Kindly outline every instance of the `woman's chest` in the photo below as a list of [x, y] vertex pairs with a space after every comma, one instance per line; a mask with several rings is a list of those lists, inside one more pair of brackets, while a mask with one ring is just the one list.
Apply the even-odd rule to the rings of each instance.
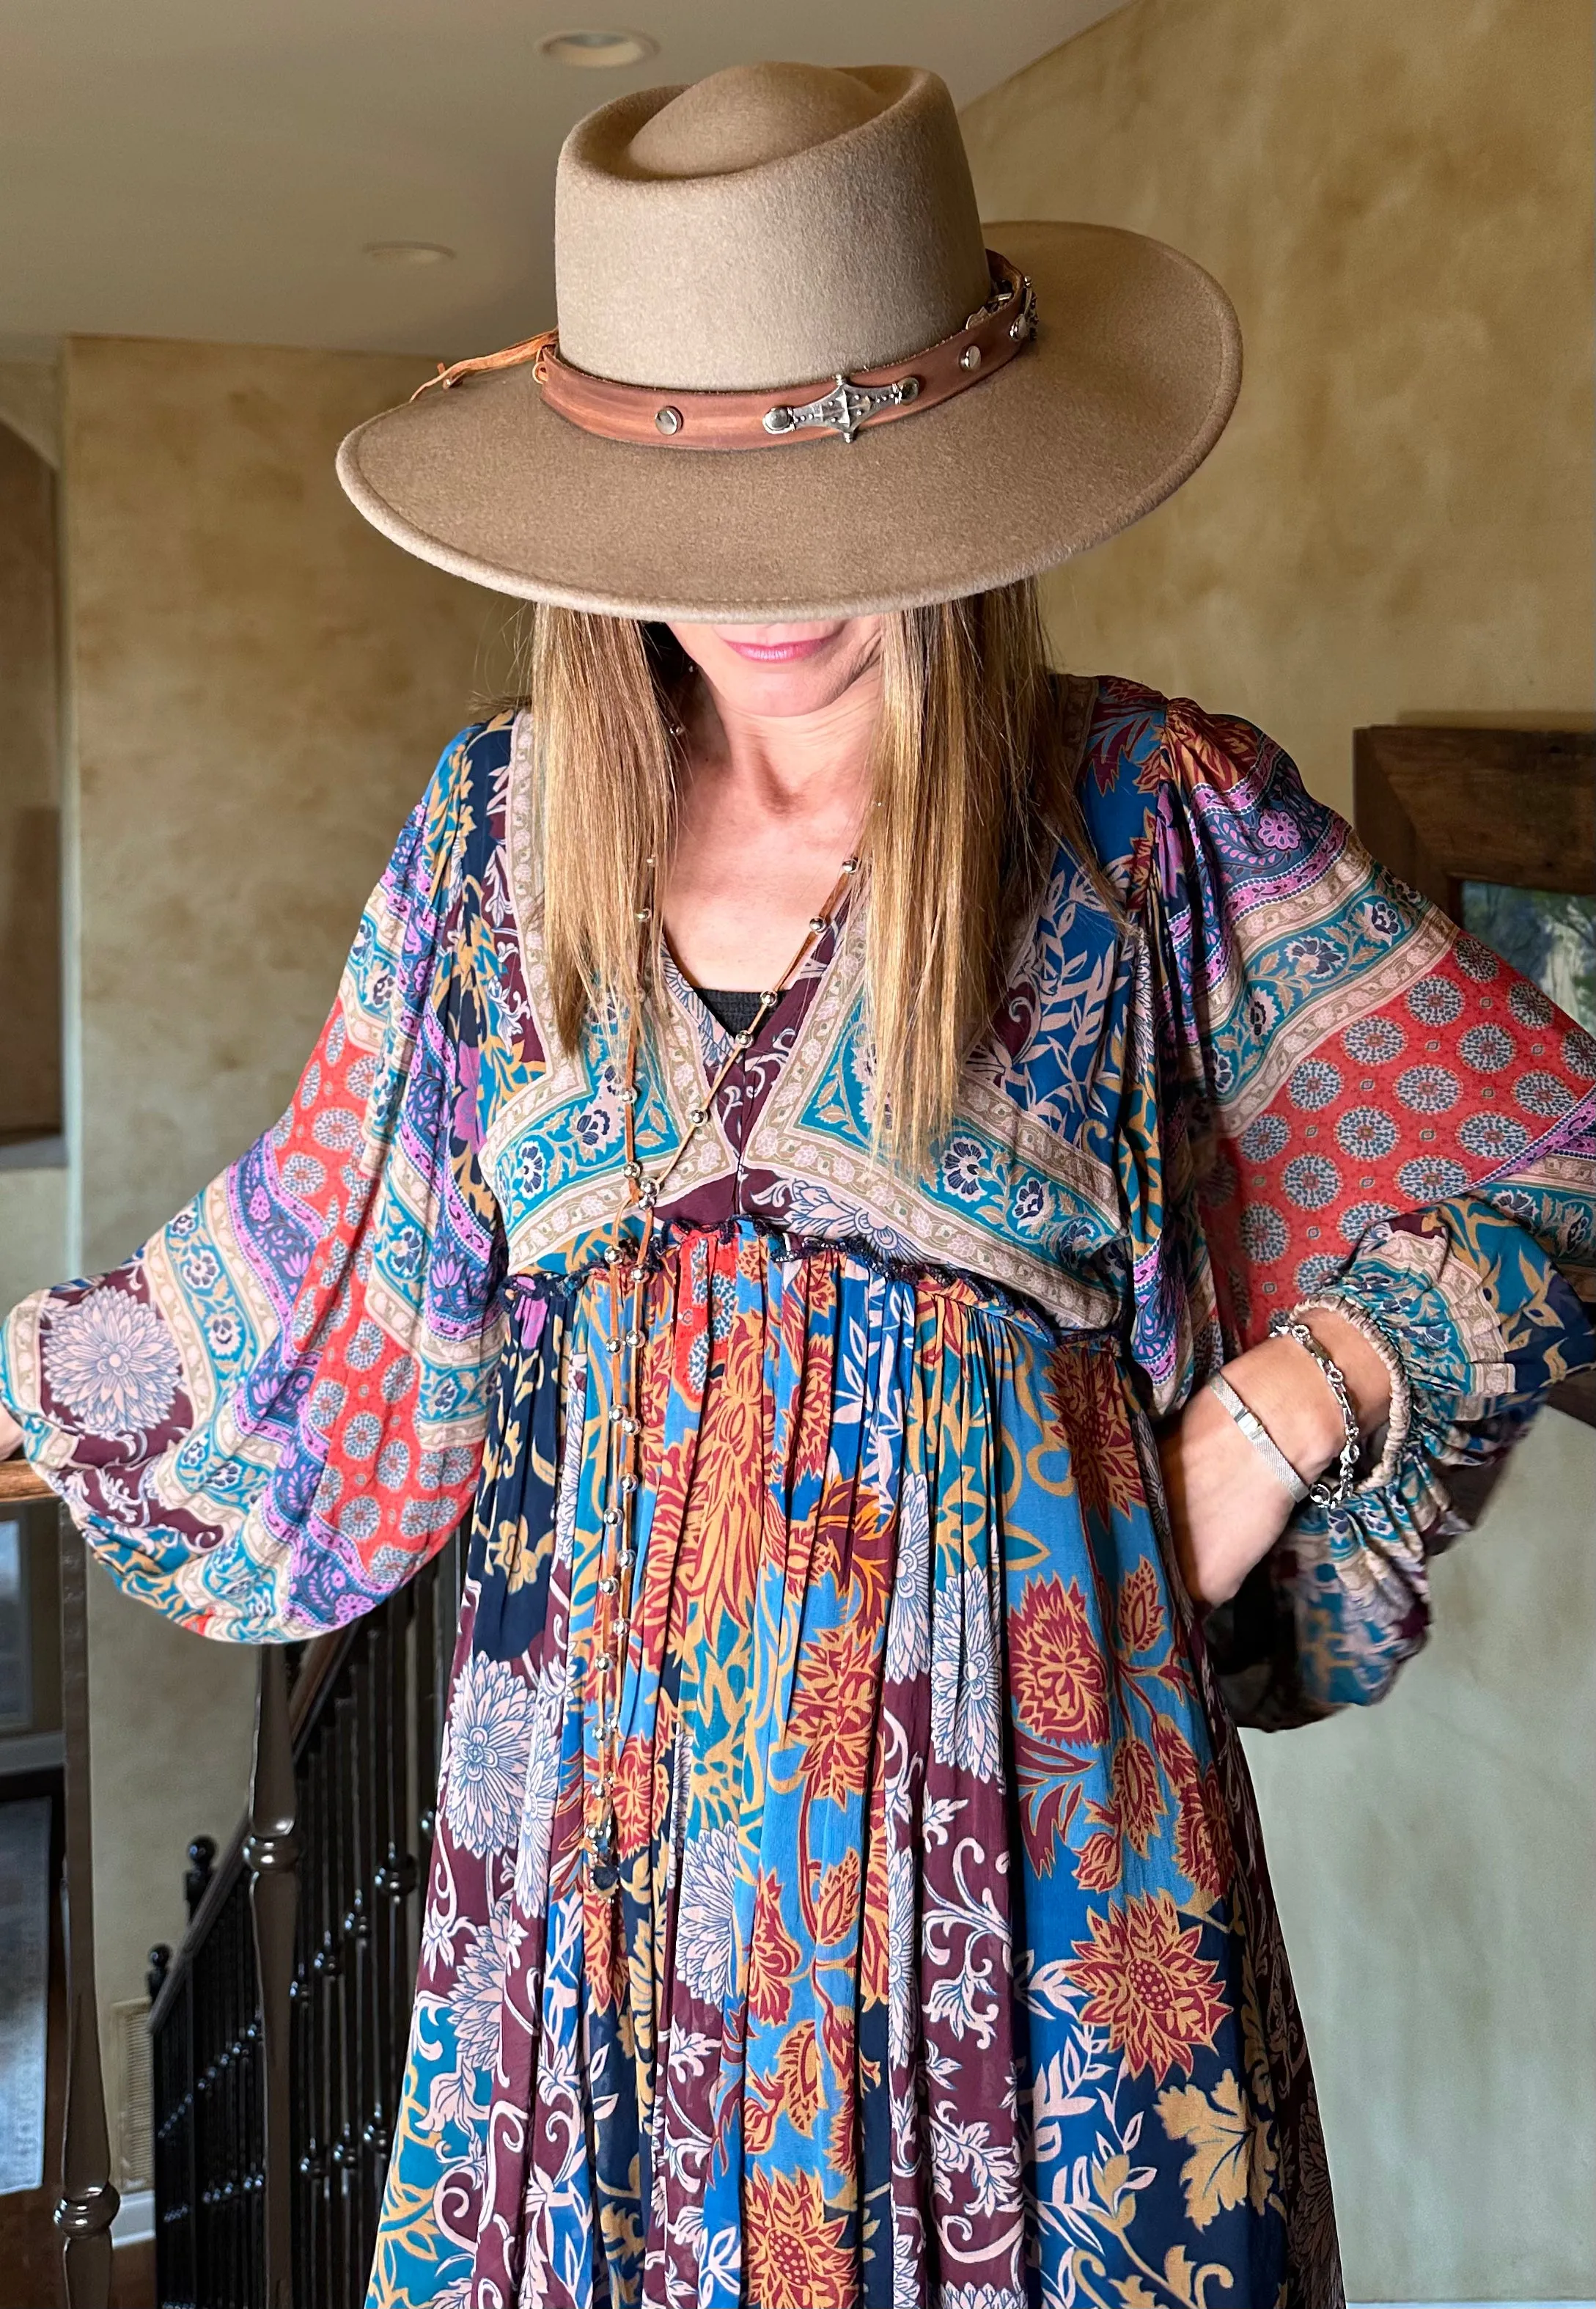
[[571, 1272], [591, 1264], [639, 1189], [658, 1189], [657, 1223], [711, 1225], [745, 1217], [804, 1241], [856, 1243], [884, 1260], [979, 1276], [1033, 1299], [1063, 1320], [1098, 1327], [1114, 1319], [1123, 1290], [1119, 1189], [1114, 1156], [1127, 977], [1111, 921], [1073, 899], [1062, 865], [1031, 926], [1017, 939], [1005, 1003], [970, 1062], [955, 1121], [921, 1175], [905, 1179], [873, 1154], [864, 905], [853, 907], [815, 947], [746, 1051], [732, 1045], [669, 956], [637, 1035], [600, 1007], [572, 1050], [560, 1046], [543, 961], [532, 835], [510, 776], [489, 800], [465, 897], [462, 938], [470, 995], [462, 1024], [462, 1115], [501, 1214], [512, 1271]]

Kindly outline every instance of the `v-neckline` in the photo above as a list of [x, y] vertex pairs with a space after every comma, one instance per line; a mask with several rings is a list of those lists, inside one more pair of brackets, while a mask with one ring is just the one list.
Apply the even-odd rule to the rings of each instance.
[[[795, 993], [807, 985], [817, 992], [841, 952], [845, 931], [862, 898], [862, 892], [850, 887], [844, 892], [825, 934], [783, 991], [762, 1025], [750, 1054], [763, 1045]], [[661, 921], [660, 943], [665, 965], [663, 974], [668, 990], [673, 994], [694, 1027], [707, 1026], [712, 1039], [720, 1045], [719, 1057], [722, 1059], [734, 1034], [717, 1018], [676, 954], [668, 930]], [[830, 950], [815, 967], [829, 936]], [[758, 992], [763, 990], [725, 989], [729, 992]]]
[[[764, 1020], [739, 1069], [735, 1069], [723, 1088], [720, 1099], [740, 1111], [738, 1138], [745, 1148], [777, 1081], [795, 1056], [822, 988], [841, 957], [850, 926], [856, 919], [864, 893], [850, 887], [844, 895], [825, 934]], [[690, 1033], [703, 1090], [729, 1054], [735, 1036], [716, 1018], [675, 954], [667, 930], [661, 922], [662, 977], [666, 992]], [[785, 1051], [772, 1049], [772, 1041], [788, 1026], [792, 1037]]]

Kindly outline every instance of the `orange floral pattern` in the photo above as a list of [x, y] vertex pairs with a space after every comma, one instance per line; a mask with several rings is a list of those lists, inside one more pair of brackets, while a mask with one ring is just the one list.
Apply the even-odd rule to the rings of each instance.
[[802, 1950], [781, 1922], [782, 1888], [779, 1877], [767, 1873], [762, 1875], [755, 1902], [749, 1954], [746, 1995], [751, 2015], [772, 2027], [784, 2023], [791, 2008], [792, 1981], [802, 1961]]
[[1107, 1667], [1103, 1653], [1095, 1638], [1079, 1581], [1051, 1577], [1028, 1583], [1021, 1607], [1011, 1618], [1008, 1637], [1009, 1673], [1016, 1708], [1024, 1724], [1040, 1738], [1062, 1747], [1094, 1748], [1105, 1739], [1109, 1725]]
[[829, 2214], [818, 2181], [811, 2175], [770, 2175], [759, 2170], [752, 2175], [746, 2201], [745, 2237], [748, 2279], [747, 2300], [758, 2309], [853, 2309], [857, 2301], [853, 2258], [845, 2243], [849, 2223], [844, 2216]]
[[1117, 1608], [1117, 1630], [1121, 1649], [1133, 1656], [1150, 1651], [1165, 1640], [1166, 1626], [1159, 1581], [1151, 1563], [1144, 1560], [1138, 1562], [1121, 1582]]
[[857, 1795], [865, 1784], [874, 1739], [876, 1710], [871, 1660], [874, 1647], [868, 1629], [850, 1622], [822, 1632], [805, 1661], [799, 1691], [789, 1719], [789, 1736], [803, 1751], [803, 1775], [815, 1795], [835, 1802], [847, 1795]]
[[1118, 1742], [1114, 1748], [1111, 1777], [1120, 1829], [1139, 1857], [1146, 1857], [1159, 1820], [1165, 1809], [1153, 1753], [1143, 1740], [1131, 1734]]
[[1211, 2046], [1228, 2011], [1220, 1972], [1198, 1954], [1203, 1936], [1198, 1926], [1185, 1928], [1169, 1894], [1160, 1891], [1111, 1905], [1105, 1915], [1088, 1912], [1089, 1940], [1075, 1943], [1074, 1959], [1064, 1968], [1074, 1985], [1083, 1993], [1083, 2019], [1107, 2030], [1111, 2049], [1123, 2054], [1133, 2077], [1150, 2071], [1160, 2085], [1177, 2065], [1190, 2077], [1195, 2052]]

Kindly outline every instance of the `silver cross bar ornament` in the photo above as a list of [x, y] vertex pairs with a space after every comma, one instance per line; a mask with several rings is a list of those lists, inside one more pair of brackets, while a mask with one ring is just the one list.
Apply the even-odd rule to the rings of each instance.
[[830, 393], [804, 404], [794, 406], [781, 404], [767, 411], [762, 422], [768, 434], [780, 435], [807, 427], [833, 427], [845, 442], [851, 443], [860, 427], [886, 409], [912, 402], [919, 392], [919, 379], [912, 375], [890, 385], [869, 386], [858, 385], [839, 372]]

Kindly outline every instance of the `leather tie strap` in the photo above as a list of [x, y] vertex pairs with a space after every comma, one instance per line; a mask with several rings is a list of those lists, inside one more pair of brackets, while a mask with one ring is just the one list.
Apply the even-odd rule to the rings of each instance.
[[678, 391], [634, 385], [597, 376], [565, 361], [558, 351], [557, 333], [551, 330], [501, 352], [453, 364], [418, 390], [449, 389], [468, 376], [530, 363], [547, 405], [580, 428], [605, 438], [629, 444], [703, 450], [746, 450], [832, 437], [850, 443], [864, 426], [893, 420], [945, 401], [989, 376], [1021, 353], [1037, 326], [1034, 294], [1028, 278], [1005, 258], [988, 251], [994, 294], [957, 332], [906, 360], [777, 390]]

